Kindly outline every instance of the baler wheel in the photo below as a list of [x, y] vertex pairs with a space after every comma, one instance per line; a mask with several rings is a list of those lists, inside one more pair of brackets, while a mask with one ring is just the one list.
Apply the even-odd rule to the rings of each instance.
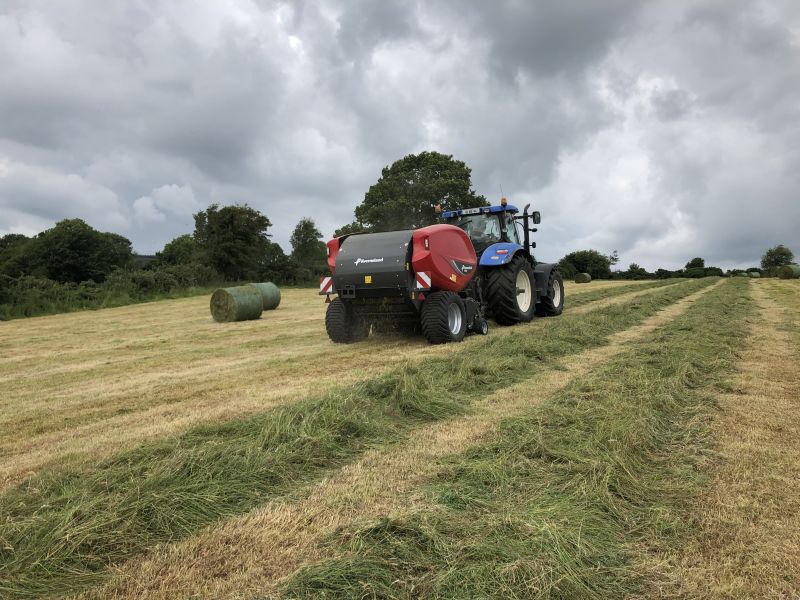
[[357, 316], [351, 308], [343, 302], [340, 298], [335, 298], [328, 306], [325, 319], [326, 329], [330, 339], [335, 343], [352, 343], [366, 339], [369, 333], [370, 324]]
[[557, 316], [563, 313], [564, 295], [564, 288], [563, 279], [560, 273], [555, 269], [550, 272], [547, 288], [547, 293], [536, 307], [536, 314], [540, 316]]
[[528, 322], [533, 318], [535, 307], [534, 275], [532, 267], [522, 254], [517, 254], [508, 264], [502, 267], [493, 267], [487, 271], [486, 298], [491, 315], [498, 324], [505, 325], [511, 325], [522, 322]]
[[467, 328], [465, 307], [463, 301], [456, 293], [449, 291], [438, 291], [430, 294], [422, 304], [421, 315], [421, 328], [423, 334], [430, 344], [438, 344], [463, 341]]

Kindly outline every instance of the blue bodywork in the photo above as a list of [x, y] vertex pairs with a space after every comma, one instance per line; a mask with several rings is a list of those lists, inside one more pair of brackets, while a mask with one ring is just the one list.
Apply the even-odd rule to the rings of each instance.
[[508, 263], [518, 251], [523, 249], [521, 245], [507, 242], [499, 242], [489, 246], [484, 250], [479, 259], [479, 266], [489, 267], [503, 265]]

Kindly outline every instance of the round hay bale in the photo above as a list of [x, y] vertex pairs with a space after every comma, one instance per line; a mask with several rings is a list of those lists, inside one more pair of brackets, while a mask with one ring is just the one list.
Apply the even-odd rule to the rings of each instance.
[[741, 272], [737, 274], [737, 276], [742, 277], [748, 277], [748, 276], [747, 272]]
[[266, 282], [262, 283], [254, 283], [250, 284], [258, 289], [262, 296], [263, 310], [273, 310], [279, 306], [281, 299], [281, 294], [279, 289], [273, 282]]
[[787, 279], [800, 278], [800, 265], [794, 264], [789, 265], [784, 265], [778, 269], [778, 276], [782, 279]]
[[230, 322], [259, 319], [263, 309], [263, 302], [262, 295], [258, 288], [251, 285], [217, 289], [211, 296], [210, 307], [213, 319], [217, 322]]
[[761, 276], [760, 272], [754, 271], [750, 271], [749, 270], [748, 275], [750, 278], [760, 278]]
[[589, 273], [578, 273], [575, 277], [574, 282], [577, 283], [590, 283], [592, 279]]

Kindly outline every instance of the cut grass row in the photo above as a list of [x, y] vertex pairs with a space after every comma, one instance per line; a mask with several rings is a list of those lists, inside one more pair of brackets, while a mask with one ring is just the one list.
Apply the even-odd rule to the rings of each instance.
[[419, 486], [439, 476], [441, 458], [461, 453], [490, 436], [502, 419], [556, 394], [572, 380], [584, 377], [590, 370], [681, 314], [717, 286], [710, 286], [683, 298], [634, 326], [612, 335], [604, 345], [563, 357], [557, 370], [542, 370], [515, 384], [504, 387], [472, 403], [470, 413], [418, 427], [401, 443], [373, 449], [332, 473], [290, 495], [277, 498], [239, 516], [214, 524], [179, 542], [162, 545], [120, 566], [109, 581], [78, 596], [83, 600], [93, 600], [101, 598], [171, 600], [178, 589], [185, 598], [240, 598], [253, 590], [268, 596], [280, 586], [279, 582], [303, 566], [329, 557], [325, 540], [332, 532], [387, 515], [402, 514], [424, 499], [418, 492]]
[[641, 597], [731, 599], [797, 598], [800, 591], [800, 463], [797, 459], [797, 441], [800, 437], [800, 373], [797, 369], [800, 353], [800, 282], [770, 279], [752, 282], [750, 287], [757, 309], [751, 314], [752, 334], [742, 348], [730, 388], [716, 395], [720, 408], [713, 424], [714, 450], [704, 468], [712, 481], [692, 505], [691, 536], [678, 547], [658, 548], [645, 558], [644, 565], [650, 584]]
[[608, 299], [633, 292], [636, 292], [660, 288], [673, 285], [685, 280], [677, 279], [669, 279], [665, 280], [659, 280], [643, 283], [638, 283], [622, 284], [611, 287], [605, 287], [597, 289], [593, 289], [579, 294], [571, 295], [565, 295], [565, 308], [574, 308], [600, 300]]
[[[260, 381], [284, 379], [296, 381], [307, 375], [325, 377], [324, 367], [334, 358], [343, 370], [358, 371], [345, 361], [348, 355], [365, 355], [362, 345], [331, 357], [323, 325], [324, 305], [317, 294], [287, 290], [284, 307], [260, 321], [223, 327], [211, 322], [205, 302], [165, 302], [108, 312], [57, 317], [60, 326], [48, 332], [47, 319], [37, 319], [42, 328], [31, 327], [31, 322], [17, 322], [0, 332], [0, 347], [6, 347], [12, 360], [0, 362], [0, 382], [7, 393], [0, 403], [0, 427], [14, 433], [0, 441], [0, 454], [17, 440], [24, 440], [166, 405], [182, 403], [190, 396], [225, 396], [231, 376], [257, 390]], [[420, 344], [421, 340], [384, 340], [359, 361], [366, 367], [377, 367], [389, 355]], [[594, 299], [602, 297], [602, 288], [592, 291]], [[264, 329], [268, 321], [269, 335]]]
[[[219, 421], [242, 417], [308, 396], [313, 391], [368, 378], [386, 370], [406, 356], [425, 361], [429, 356], [446, 354], [481, 340], [472, 336], [462, 345], [431, 347], [421, 337], [380, 336], [333, 352], [324, 332], [324, 305], [317, 295], [290, 290], [285, 294], [286, 307], [273, 312], [264, 323], [246, 322], [223, 327], [212, 322], [198, 300], [168, 302], [90, 314], [85, 313], [37, 319], [43, 323], [57, 320], [62, 326], [43, 336], [47, 341], [30, 342], [35, 333], [27, 321], [9, 324], [14, 342], [13, 356], [28, 354], [29, 358], [13, 367], [0, 381], [8, 389], [7, 400], [0, 400], [0, 428], [9, 431], [0, 442], [0, 489], [10, 487], [31, 473], [82, 461], [98, 461], [140, 443], [186, 430], [200, 422]], [[626, 284], [599, 282], [596, 289], [567, 283], [567, 294], [593, 293], [600, 302], [623, 302], [639, 294], [654, 293], [645, 287], [649, 282]], [[630, 292], [603, 300], [602, 288], [626, 287]], [[568, 309], [567, 318], [593, 308], [593, 303], [584, 303], [576, 309]], [[499, 328], [492, 329], [492, 336], [508, 335], [513, 329]], [[114, 331], [115, 339], [109, 340], [108, 331]]]
[[553, 319], [506, 336], [490, 337], [448, 357], [407, 364], [375, 378], [297, 404], [223, 424], [198, 427], [182, 435], [147, 444], [98, 465], [61, 473], [43, 474], [0, 496], [0, 593], [12, 597], [48, 597], [82, 589], [108, 576], [110, 566], [140, 553], [156, 543], [182, 538], [221, 518], [238, 514], [307, 482], [357, 456], [369, 447], [395, 442], [420, 424], [465, 412], [470, 401], [528, 377], [537, 370], [553, 367], [554, 359], [603, 344], [609, 335], [634, 325], [673, 302], [712, 283], [713, 279], [684, 282], [622, 304], [605, 307], [575, 318]]
[[493, 440], [443, 464], [446, 474], [431, 486], [429, 507], [403, 517], [378, 521], [354, 530], [340, 532], [329, 542], [337, 557], [300, 570], [284, 589], [289, 597], [340, 598], [484, 598], [618, 598], [641, 592], [642, 581], [634, 559], [634, 548], [678, 546], [687, 536], [685, 512], [692, 497], [701, 489], [703, 477], [695, 466], [709, 446], [708, 432], [715, 391], [733, 371], [736, 354], [748, 332], [742, 326], [751, 307], [747, 281], [733, 280], [703, 296], [687, 313], [571, 385], [563, 393], [521, 415], [505, 419]]

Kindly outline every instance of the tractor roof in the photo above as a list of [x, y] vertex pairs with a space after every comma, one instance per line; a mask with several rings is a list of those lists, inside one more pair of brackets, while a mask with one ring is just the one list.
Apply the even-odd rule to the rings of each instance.
[[459, 216], [480, 214], [483, 213], [485, 214], [503, 212], [516, 213], [520, 211], [516, 206], [508, 204], [509, 205], [496, 205], [476, 208], [460, 209], [442, 212], [442, 217], [445, 219], [451, 219]]

